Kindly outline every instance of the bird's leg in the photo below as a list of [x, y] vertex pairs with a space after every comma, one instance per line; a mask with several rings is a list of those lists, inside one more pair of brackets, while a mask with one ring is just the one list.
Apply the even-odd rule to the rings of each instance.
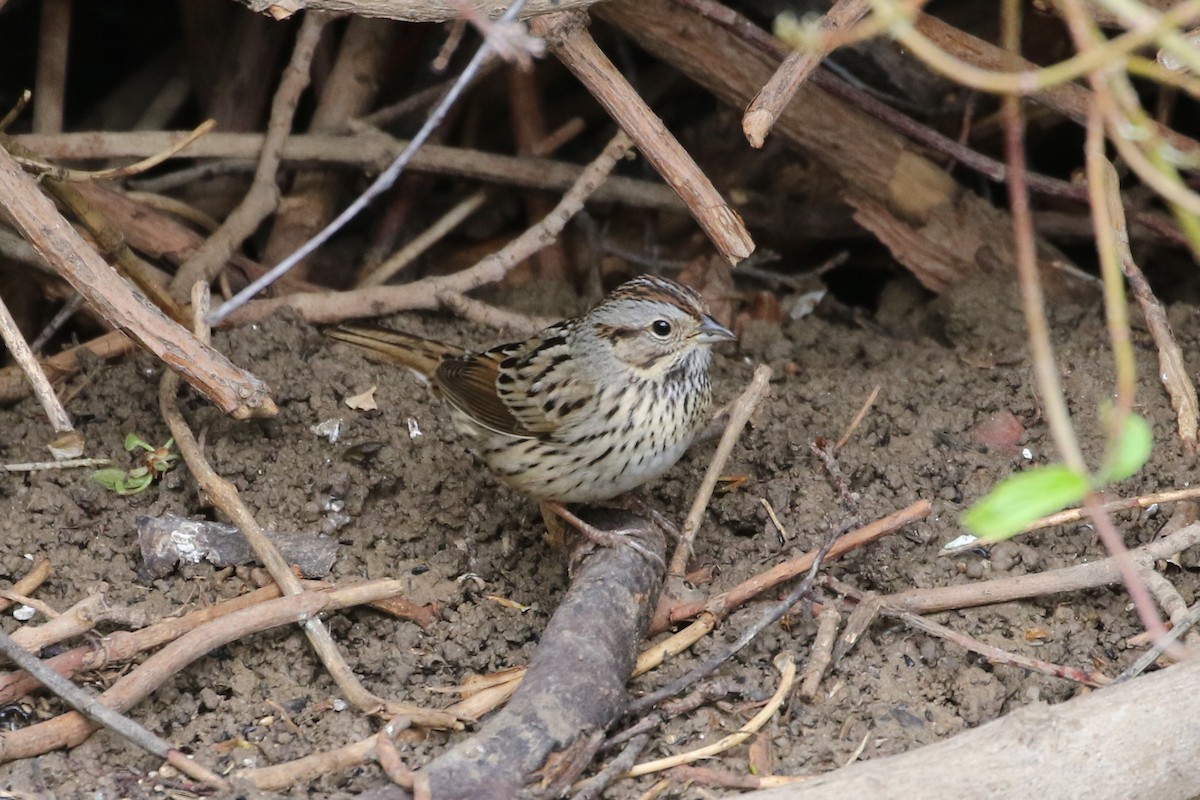
[[666, 516], [634, 494], [630, 493], [618, 498], [621, 506], [632, 513], [646, 517], [666, 535], [674, 539], [677, 543], [683, 541], [683, 537], [679, 528]]
[[665, 570], [666, 566], [662, 557], [651, 551], [628, 535], [628, 530], [603, 530], [585, 522], [559, 502], [553, 501], [543, 501], [541, 504], [544, 517], [547, 511], [559, 517], [573, 527], [586, 538], [603, 547], [628, 546]]

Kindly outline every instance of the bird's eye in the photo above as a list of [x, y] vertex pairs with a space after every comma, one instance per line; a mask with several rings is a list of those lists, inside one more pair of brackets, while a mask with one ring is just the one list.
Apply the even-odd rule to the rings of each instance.
[[656, 336], [664, 338], [670, 335], [672, 328], [671, 324], [666, 320], [660, 319], [654, 321], [651, 325], [651, 330]]

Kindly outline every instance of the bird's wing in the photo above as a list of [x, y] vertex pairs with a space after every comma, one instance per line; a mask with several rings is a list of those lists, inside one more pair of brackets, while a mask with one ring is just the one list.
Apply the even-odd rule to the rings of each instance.
[[530, 438], [536, 436], [536, 431], [528, 429], [497, 394], [497, 379], [500, 374], [500, 358], [496, 357], [495, 351], [481, 354], [464, 356], [445, 360], [438, 366], [436, 373], [436, 383], [446, 401], [481, 425], [497, 433], [520, 438]]
[[437, 371], [437, 381], [447, 399], [460, 409], [490, 429], [503, 434], [526, 438], [541, 437], [554, 433], [581, 413], [586, 413], [596, 389], [593, 383], [568, 367], [570, 358], [565, 335], [555, 326], [526, 342], [502, 345], [482, 354], [445, 360]]

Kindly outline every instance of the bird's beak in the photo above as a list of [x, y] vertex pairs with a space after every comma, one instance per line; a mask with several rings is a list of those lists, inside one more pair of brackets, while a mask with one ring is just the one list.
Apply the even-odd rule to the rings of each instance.
[[710, 316], [706, 314], [702, 316], [701, 324], [695, 339], [696, 341], [703, 344], [715, 344], [720, 342], [734, 340], [736, 338], [732, 331], [722, 325]]

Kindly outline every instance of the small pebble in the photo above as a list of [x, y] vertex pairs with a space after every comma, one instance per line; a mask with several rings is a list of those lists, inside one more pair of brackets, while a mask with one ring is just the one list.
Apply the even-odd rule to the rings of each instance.
[[1017, 563], [1020, 557], [1019, 549], [1017, 545], [1010, 541], [998, 543], [991, 551], [991, 559], [992, 565], [996, 570], [1007, 572]]

